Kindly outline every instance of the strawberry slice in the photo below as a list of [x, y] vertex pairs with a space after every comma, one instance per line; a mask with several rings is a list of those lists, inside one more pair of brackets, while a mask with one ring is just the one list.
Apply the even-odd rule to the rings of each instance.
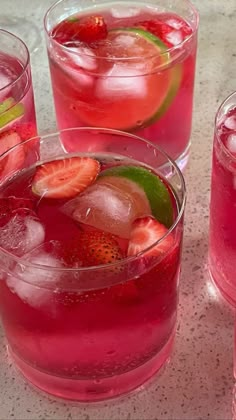
[[105, 39], [107, 36], [107, 27], [103, 17], [94, 15], [80, 18], [75, 17], [67, 19], [61, 22], [54, 28], [52, 32], [52, 36], [56, 41], [60, 43], [71, 47], [76, 46], [76, 41], [85, 42], [83, 43], [89, 44]]
[[128, 256], [134, 256], [138, 254], [151, 246], [156, 242], [160, 240], [160, 241], [157, 245], [150, 249], [146, 255], [156, 257], [168, 252], [174, 243], [173, 235], [169, 234], [162, 240], [163, 236], [169, 231], [164, 225], [157, 221], [154, 217], [150, 216], [146, 216], [137, 219], [133, 222], [128, 249]]
[[[24, 122], [26, 123], [21, 123], [15, 124], [11, 127], [12, 131], [16, 132], [20, 137], [22, 142], [35, 137], [37, 136], [37, 131], [36, 124], [29, 122]], [[29, 142], [25, 145], [26, 151], [31, 150], [35, 150], [39, 145], [39, 138], [35, 138], [34, 140]]]
[[110, 264], [123, 259], [124, 257], [123, 253], [117, 241], [115, 236], [109, 233], [101, 231], [94, 231], [87, 232], [82, 232], [79, 238], [80, 259], [81, 259], [83, 266], [87, 267], [100, 265], [105, 264]]
[[31, 138], [36, 136], [37, 134], [36, 124], [28, 122], [25, 123], [21, 123], [15, 124], [11, 127], [12, 131], [14, 131], [20, 135], [21, 141], [24, 141]]
[[43, 164], [37, 167], [32, 183], [32, 190], [35, 195], [43, 196], [47, 198], [71, 198], [79, 194], [95, 181], [100, 171], [100, 164], [97, 160], [87, 157], [73, 157], [52, 161]]
[[[25, 157], [24, 147], [20, 145], [16, 147], [5, 156], [2, 157], [0, 161], [0, 178], [4, 178], [4, 177], [12, 175], [18, 170], [22, 168], [24, 163]], [[0, 134], [0, 154], [1, 156], [10, 149], [22, 142], [19, 134], [11, 130], [4, 132]]]

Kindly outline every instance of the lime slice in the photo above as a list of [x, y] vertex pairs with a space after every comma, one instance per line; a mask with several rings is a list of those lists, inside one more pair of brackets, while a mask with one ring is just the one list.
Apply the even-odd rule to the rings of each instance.
[[[83, 122], [91, 126], [103, 126], [109, 128], [114, 128], [127, 131], [131, 131], [148, 126], [159, 118], [167, 111], [178, 91], [182, 77], [182, 65], [169, 66], [171, 59], [166, 46], [159, 38], [145, 30], [137, 28], [123, 28], [111, 30], [108, 34], [105, 46], [100, 47], [98, 52], [99, 56], [107, 57], [107, 62], [110, 68], [105, 75], [97, 80], [95, 89], [95, 93], [92, 99], [89, 95], [89, 100], [93, 99], [92, 106], [78, 106], [78, 112]], [[112, 58], [115, 58], [115, 63], [109, 64], [109, 56], [112, 52]], [[107, 50], [108, 41], [110, 50]]]
[[0, 104], [0, 129], [4, 127], [8, 124], [15, 120], [24, 115], [24, 108], [23, 104], [19, 103], [15, 105], [14, 106], [14, 102], [15, 102], [13, 98], [8, 98]]
[[118, 166], [102, 171], [98, 177], [97, 182], [105, 177], [112, 177], [116, 178], [123, 177], [137, 184], [145, 193], [149, 203], [151, 210], [152, 214], [160, 223], [164, 224], [168, 228], [172, 225], [173, 221], [173, 208], [169, 191], [161, 179], [145, 168], [137, 166], [131, 166], [121, 165], [123, 166]]
[[5, 99], [4, 101], [0, 103], [0, 114], [1, 114], [6, 111], [11, 107], [13, 106], [15, 101], [14, 100], [14, 99], [10, 97], [10, 98]]

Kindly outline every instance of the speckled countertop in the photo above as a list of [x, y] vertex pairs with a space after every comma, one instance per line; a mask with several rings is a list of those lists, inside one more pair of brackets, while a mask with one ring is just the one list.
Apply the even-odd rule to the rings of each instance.
[[[191, 159], [185, 174], [188, 192], [188, 201], [186, 210], [185, 229], [177, 339], [173, 356], [170, 363], [160, 377], [156, 379], [143, 391], [115, 402], [99, 404], [92, 406], [75, 406], [52, 400], [32, 389], [18, 374], [8, 362], [5, 349], [4, 336], [0, 325], [0, 420], [16, 419], [87, 420], [147, 420], [210, 419], [227, 420], [232, 418], [233, 380], [233, 313], [216, 293], [210, 282], [207, 267], [208, 225], [211, 156], [214, 116], [218, 106], [223, 99], [236, 88], [236, 51], [235, 36], [236, 4], [235, 0], [202, 0], [193, 0], [201, 15], [195, 98]], [[44, 39], [42, 31], [42, 18], [45, 11], [54, 0], [0, 0], [0, 26], [14, 16], [24, 17], [36, 24], [31, 30], [30, 47], [32, 51], [31, 58], [39, 130], [43, 133], [55, 129], [55, 122]], [[28, 29], [8, 27], [23, 37]]]

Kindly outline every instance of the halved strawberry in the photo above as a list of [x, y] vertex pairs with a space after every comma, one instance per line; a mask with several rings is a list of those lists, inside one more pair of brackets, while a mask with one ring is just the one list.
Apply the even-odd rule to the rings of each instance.
[[[16, 132], [20, 137], [22, 142], [35, 137], [37, 136], [37, 131], [36, 124], [29, 122], [24, 122], [26, 123], [22, 123], [14, 124], [12, 125], [11, 130]], [[26, 151], [27, 153], [27, 150], [35, 150], [39, 144], [39, 138], [35, 138], [34, 140], [30, 141], [25, 145]]]
[[133, 222], [128, 249], [128, 256], [134, 256], [138, 254], [153, 245], [160, 240], [158, 244], [150, 249], [146, 255], [149, 256], [153, 256], [157, 257], [169, 251], [174, 243], [173, 235], [170, 233], [163, 239], [164, 235], [169, 231], [164, 225], [157, 221], [154, 217], [150, 216], [146, 216], [137, 219]]
[[24, 141], [31, 138], [36, 136], [37, 134], [37, 129], [35, 124], [30, 122], [24, 122], [26, 123], [21, 123], [15, 124], [11, 127], [12, 131], [14, 131], [20, 135], [21, 141]]
[[0, 134], [0, 156], [2, 156], [5, 152], [14, 147], [10, 152], [0, 159], [0, 178], [12, 175], [18, 170], [22, 168], [25, 158], [24, 147], [20, 145], [16, 147], [15, 146], [22, 142], [21, 141], [20, 135], [10, 129]]
[[100, 171], [100, 163], [96, 160], [89, 157], [73, 157], [47, 162], [37, 167], [32, 183], [32, 190], [34, 194], [48, 198], [71, 198], [77, 195], [86, 189], [91, 184], [95, 181]]
[[101, 231], [91, 231], [89, 232], [82, 232], [79, 237], [79, 242], [78, 242], [80, 258], [83, 263], [83, 266], [87, 266], [87, 267], [100, 265], [105, 264], [110, 264], [123, 259], [124, 255], [117, 241], [115, 236], [109, 233]]
[[59, 43], [64, 44], [68, 46], [73, 47], [73, 42], [78, 41], [83, 42], [87, 44], [93, 43], [105, 39], [107, 36], [107, 27], [103, 17], [94, 15], [95, 16], [90, 16], [79, 18], [76, 17], [67, 19], [61, 22], [53, 29], [52, 33], [52, 37]]

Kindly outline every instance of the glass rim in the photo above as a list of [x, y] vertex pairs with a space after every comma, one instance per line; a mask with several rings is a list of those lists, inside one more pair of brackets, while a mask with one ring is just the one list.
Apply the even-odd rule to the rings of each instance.
[[[146, 57], [146, 59], [151, 59], [158, 56], [158, 57], [169, 56], [172, 52], [177, 50], [181, 48], [186, 44], [194, 37], [197, 32], [199, 24], [199, 13], [197, 9], [190, 0], [180, 0], [184, 3], [186, 3], [193, 13], [195, 18], [195, 25], [192, 33], [185, 38], [182, 42], [176, 45], [171, 47], [167, 47], [166, 49], [162, 51], [158, 50], [158, 54], [151, 55]], [[76, 52], [71, 50], [71, 48], [61, 44], [52, 37], [47, 27], [47, 22], [51, 12], [60, 4], [67, 0], [57, 0], [54, 4], [53, 3], [46, 12], [44, 16], [44, 29], [47, 36], [53, 44], [57, 45], [62, 51], [73, 53], [79, 56], [86, 57], [90, 57], [91, 59], [91, 54], [81, 53]], [[140, 60], [141, 56], [133, 57], [128, 57], [124, 58], [120, 57], [109, 58], [111, 57], [96, 56], [96, 59], [101, 60], [106, 60], [110, 62], [131, 62], [135, 61]], [[168, 62], [163, 65], [169, 64]], [[161, 66], [164, 64], [160, 64], [160, 68]], [[170, 60], [171, 63], [171, 57]]]
[[236, 91], [235, 91], [230, 94], [222, 101], [217, 110], [214, 122], [214, 130], [215, 136], [219, 144], [224, 152], [232, 161], [236, 162], [236, 156], [233, 155], [224, 144], [221, 139], [221, 137], [219, 134], [218, 125], [220, 121], [220, 113], [223, 112], [226, 107], [228, 102], [235, 96], [235, 108], [236, 106]]
[[11, 32], [8, 31], [0, 28], [0, 35], [1, 37], [1, 33], [5, 34], [13, 38], [14, 38], [22, 44], [25, 50], [26, 54], [26, 59], [25, 63], [21, 63], [22, 65], [22, 70], [16, 79], [4, 86], [5, 87], [0, 88], [0, 92], [2, 92], [6, 89], [15, 84], [19, 82], [19, 81], [23, 76], [27, 69], [30, 64], [30, 54], [27, 46], [25, 42], [19, 37]]
[[[49, 138], [57, 136], [60, 137], [61, 133], [65, 133], [73, 131], [83, 131], [87, 130], [96, 132], [101, 131], [104, 133], [120, 136], [126, 136], [140, 141], [145, 144], [149, 145], [163, 155], [167, 160], [175, 169], [181, 181], [181, 185], [183, 193], [183, 197], [182, 202], [180, 202], [179, 210], [176, 218], [165, 234], [158, 240], [135, 256], [126, 257], [113, 263], [99, 265], [87, 267], [56, 267], [44, 265], [43, 264], [31, 263], [23, 257], [19, 257], [1, 247], [0, 248], [0, 253], [4, 254], [4, 255], [17, 263], [25, 266], [26, 267], [34, 268], [42, 270], [64, 273], [86, 272], [99, 271], [109, 268], [115, 268], [125, 264], [130, 263], [144, 256], [155, 247], [169, 236], [173, 230], [177, 227], [180, 222], [184, 212], [186, 201], [186, 184], [182, 172], [178, 166], [160, 147], [145, 139], [136, 135], [118, 130], [100, 127], [77, 127], [75, 128], [69, 128], [60, 130], [40, 136], [41, 135], [35, 136], [22, 142], [17, 144], [2, 154], [0, 157], [1, 160], [17, 148], [23, 146], [29, 142], [38, 139], [42, 142]], [[76, 152], [68, 153], [68, 155], [76, 154]]]

